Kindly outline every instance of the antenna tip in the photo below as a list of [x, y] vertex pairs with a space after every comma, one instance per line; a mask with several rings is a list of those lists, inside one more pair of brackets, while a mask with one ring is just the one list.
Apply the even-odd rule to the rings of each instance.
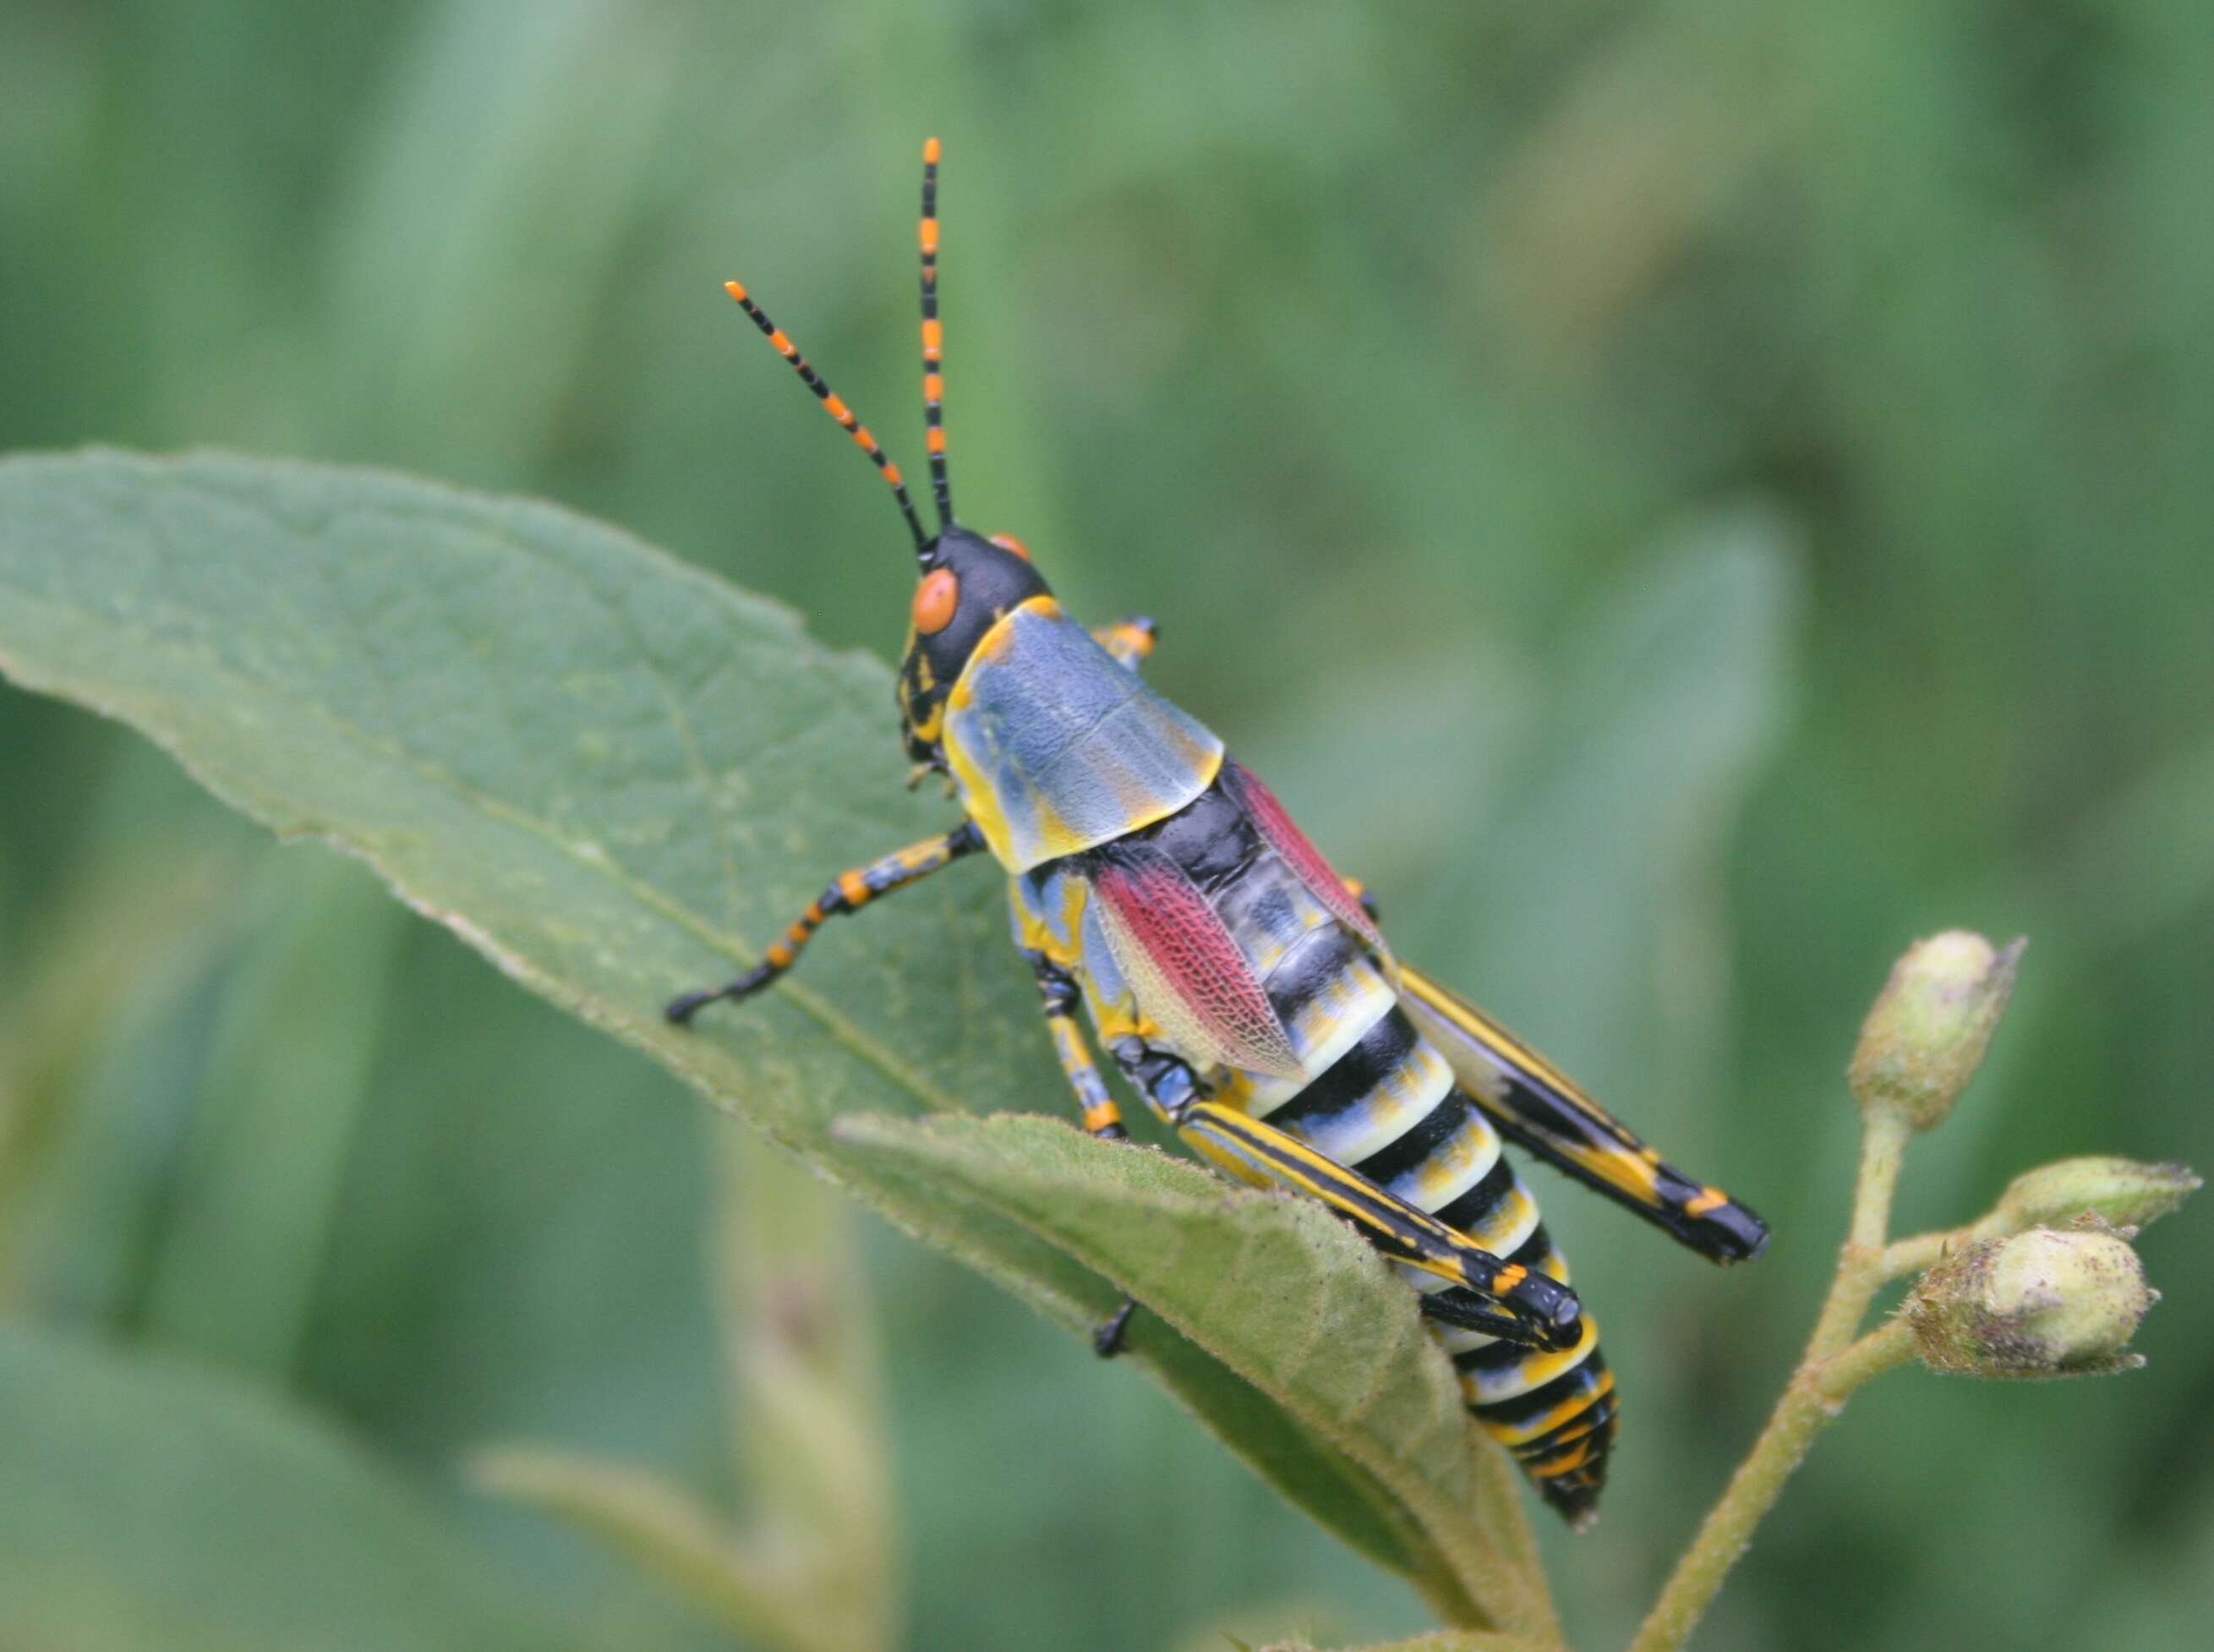
[[926, 164], [934, 166], [940, 162], [941, 146], [939, 139], [934, 136], [927, 138], [923, 149], [923, 158]]
[[724, 285], [724, 289], [731, 298], [742, 303], [745, 303], [749, 295], [742, 284], [736, 280], [728, 280]]

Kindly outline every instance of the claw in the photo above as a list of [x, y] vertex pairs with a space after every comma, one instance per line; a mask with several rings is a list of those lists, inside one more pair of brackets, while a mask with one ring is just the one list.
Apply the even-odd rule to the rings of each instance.
[[1112, 1317], [1095, 1329], [1092, 1338], [1095, 1353], [1103, 1359], [1112, 1358], [1123, 1351], [1128, 1322], [1137, 1305], [1135, 1298], [1126, 1297], [1122, 1305]]
[[698, 1010], [723, 995], [719, 989], [685, 994], [670, 1001], [664, 1008], [664, 1017], [672, 1025], [687, 1026]]
[[665, 1019], [674, 1025], [686, 1026], [700, 1008], [720, 999], [742, 1000], [774, 981], [779, 971], [765, 963], [734, 981], [721, 987], [684, 994], [669, 1002], [664, 1010]]

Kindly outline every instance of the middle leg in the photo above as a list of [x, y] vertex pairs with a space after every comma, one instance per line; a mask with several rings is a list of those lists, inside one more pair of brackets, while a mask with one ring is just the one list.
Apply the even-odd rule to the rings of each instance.
[[1119, 1108], [1113, 1099], [1074, 1018], [1081, 994], [1073, 973], [1038, 951], [1025, 953], [1034, 970], [1049, 1030], [1059, 1061], [1078, 1102], [1085, 1130], [1097, 1137], [1111, 1141], [1127, 1138]]
[[[1128, 1140], [1119, 1107], [1113, 1099], [1074, 1018], [1081, 993], [1073, 975], [1041, 952], [1026, 953], [1036, 976], [1049, 1033], [1062, 1069], [1077, 1098], [1085, 1130], [1098, 1139], [1115, 1141]], [[1093, 1330], [1094, 1351], [1102, 1358], [1112, 1358], [1122, 1350], [1129, 1322], [1138, 1305], [1135, 1297], [1126, 1294], [1116, 1312]]]

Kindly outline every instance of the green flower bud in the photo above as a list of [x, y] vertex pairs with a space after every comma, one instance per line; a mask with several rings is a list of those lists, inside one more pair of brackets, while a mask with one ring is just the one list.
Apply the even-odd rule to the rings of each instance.
[[2012, 989], [2024, 939], [1996, 951], [1984, 936], [1954, 930], [1917, 942], [1898, 961], [1867, 1018], [1848, 1072], [1849, 1085], [1865, 1115], [1896, 1115], [1916, 1130], [1927, 1130], [1942, 1122], [1979, 1065]]
[[1996, 1214], [2009, 1231], [2064, 1222], [2088, 1214], [2114, 1227], [2137, 1230], [2177, 1208], [2203, 1182], [2186, 1166], [2174, 1163], [2147, 1165], [2121, 1158], [2093, 1156], [2058, 1161], [2021, 1175], [2010, 1184], [1996, 1206]]
[[2143, 1359], [2126, 1351], [2128, 1342], [2157, 1294], [2148, 1288], [2136, 1252], [2119, 1234], [2096, 1228], [2036, 1228], [2011, 1237], [1975, 1244], [1931, 1268], [1910, 1294], [1904, 1308], [1924, 1364], [1938, 1372], [1994, 1378], [2042, 1378], [2133, 1369]]

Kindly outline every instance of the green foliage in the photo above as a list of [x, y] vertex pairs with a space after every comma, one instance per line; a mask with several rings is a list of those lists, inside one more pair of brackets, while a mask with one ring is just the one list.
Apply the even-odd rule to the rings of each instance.
[[0, 1504], [0, 1644], [97, 1651], [159, 1646], [184, 1652], [547, 1652], [598, 1644], [555, 1619], [497, 1571], [454, 1520], [338, 1432], [239, 1382], [212, 1376], [180, 1360], [127, 1356], [59, 1335], [0, 1328], [0, 1438], [6, 1441], [9, 1494]]
[[[1905, 939], [1954, 922], [2037, 941], [1991, 1074], [1914, 1156], [1899, 1214], [1909, 1231], [1987, 1208], [2021, 1166], [2089, 1151], [2213, 1163], [2214, 670], [2212, 221], [2203, 210], [2214, 13], [2161, 0], [2007, 9], [1660, 3], [1366, 9], [1317, 0], [1036, 9], [396, 0], [283, 9], [215, 0], [0, 10], [0, 448], [223, 446], [379, 465], [573, 504], [792, 606], [833, 646], [894, 647], [906, 590], [881, 493], [715, 287], [742, 276], [912, 467], [914, 145], [944, 136], [950, 427], [963, 517], [1021, 534], [1078, 613], [1162, 621], [1152, 676], [1267, 776], [1335, 861], [1370, 882], [1400, 949], [1500, 1012], [1652, 1138], [1776, 1221], [1760, 1266], [1716, 1276], [1541, 1170], [1532, 1182], [1605, 1330], [1628, 1410], [1602, 1526], [1575, 1544], [1540, 1527], [1574, 1641], [1616, 1645], [1768, 1405], [1829, 1264], [1850, 1137], [1835, 1084], [1853, 1019]], [[615, 1622], [619, 1644], [723, 1648], [728, 1637], [657, 1618], [597, 1551], [457, 1490], [451, 1469], [486, 1441], [529, 1441], [644, 1467], [719, 1512], [757, 1506], [725, 1465], [747, 1404], [728, 1392], [702, 1260], [712, 1211], [706, 1112], [660, 1070], [523, 993], [429, 926], [395, 923], [367, 873], [267, 849], [119, 729], [0, 690], [0, 1301], [124, 1347], [295, 1350], [249, 1380], [343, 1426], [570, 1619]], [[869, 1225], [865, 1314], [884, 1338], [908, 1621], [918, 1646], [1131, 1646], [1388, 1640], [1431, 1620], [1412, 1594], [1286, 1507], [1160, 1396], [962, 1270]], [[1902, 1381], [1870, 1391], [1721, 1600], [1712, 1643], [2079, 1648], [2191, 1644], [2214, 1611], [2214, 1481], [2202, 1438], [2214, 1303], [2178, 1284], [2202, 1239], [2173, 1223], [2142, 1242], [2163, 1302], [2129, 1382], [2021, 1392]], [[361, 961], [374, 1003], [248, 989], [318, 912], [323, 958]], [[248, 1050], [318, 1044], [370, 1043], [366, 1078], [303, 1065], [288, 1111], [231, 1090]], [[980, 868], [963, 902], [916, 893], [973, 977], [1001, 964], [1004, 934]], [[818, 947], [804, 980], [831, 1003], [898, 908]], [[1725, 551], [1706, 524], [1749, 494], [1789, 535]], [[997, 1053], [1057, 1083], [1019, 1017]], [[200, 1263], [168, 1260], [181, 1209]]]
[[737, 1451], [753, 1503], [743, 1528], [734, 1528], [681, 1485], [635, 1466], [551, 1446], [492, 1446], [474, 1454], [470, 1477], [485, 1490], [539, 1509], [601, 1539], [743, 1642], [774, 1652], [877, 1652], [896, 1644], [900, 1605], [882, 1390], [873, 1325], [856, 1308], [866, 1297], [848, 1207], [836, 1190], [780, 1155], [756, 1151], [727, 1131], [720, 1135], [725, 1171], [717, 1299], [730, 1380], [739, 1405]]
[[[1348, 1487], [1360, 1490], [1401, 1546], [1359, 1545], [1386, 1563], [1405, 1564], [1447, 1615], [1506, 1623], [1530, 1633], [1550, 1618], [1514, 1476], [1501, 1452], [1472, 1445], [1465, 1404], [1446, 1365], [1385, 1269], [1343, 1225], [1317, 1207], [1250, 1192], [1227, 1196], [1204, 1170], [1165, 1158], [1129, 1162], [1127, 1150], [1089, 1140], [1048, 1120], [1012, 1117], [912, 1124], [861, 1117], [839, 1123], [833, 1133], [861, 1152], [951, 1187], [981, 1208], [1009, 1218], [1107, 1276], [1282, 1405], [1318, 1439], [1331, 1442], [1375, 1480], [1346, 1474], [1343, 1486], [1287, 1487], [1336, 1526]], [[1166, 1339], [1141, 1333], [1132, 1338], [1141, 1351], [1157, 1350]]]

